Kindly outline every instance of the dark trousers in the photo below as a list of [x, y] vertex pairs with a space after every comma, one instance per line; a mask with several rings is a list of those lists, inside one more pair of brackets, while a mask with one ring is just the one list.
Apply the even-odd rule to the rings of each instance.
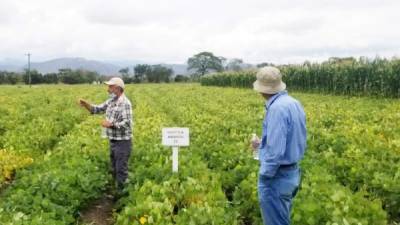
[[131, 140], [110, 140], [110, 156], [112, 173], [114, 180], [116, 180], [118, 184], [118, 186], [122, 186], [128, 176], [128, 163], [132, 147], [132, 143]]

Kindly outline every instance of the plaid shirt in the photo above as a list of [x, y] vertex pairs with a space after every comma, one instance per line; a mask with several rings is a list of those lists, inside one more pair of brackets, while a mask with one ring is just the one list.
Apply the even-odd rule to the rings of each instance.
[[110, 140], [128, 140], [132, 138], [132, 110], [131, 103], [127, 97], [123, 94], [118, 98], [113, 99], [109, 99], [103, 103], [99, 105], [91, 105], [91, 113], [93, 114], [106, 113], [106, 120], [112, 123], [112, 128], [106, 128], [106, 132], [107, 136]]

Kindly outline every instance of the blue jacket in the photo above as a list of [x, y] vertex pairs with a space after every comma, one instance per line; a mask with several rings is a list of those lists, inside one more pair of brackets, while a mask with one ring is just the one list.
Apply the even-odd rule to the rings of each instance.
[[282, 91], [269, 98], [266, 104], [266, 115], [263, 124], [262, 138], [259, 151], [260, 167], [259, 174], [269, 177], [273, 177], [276, 173], [280, 165], [286, 165], [296, 163], [303, 158], [306, 148], [306, 120], [304, 110], [301, 104], [295, 99], [288, 95], [287, 91]]

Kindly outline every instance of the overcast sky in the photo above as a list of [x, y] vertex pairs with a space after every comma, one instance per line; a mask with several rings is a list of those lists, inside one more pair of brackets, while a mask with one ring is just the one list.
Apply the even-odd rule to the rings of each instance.
[[9, 0], [0, 0], [0, 59], [9, 58], [25, 60], [25, 52], [31, 52], [33, 62], [60, 57], [81, 57], [100, 60], [142, 60], [148, 62], [183, 63], [191, 56], [201, 51], [212, 51], [215, 55], [230, 58], [241, 58], [246, 62], [254, 63], [265, 62], [283, 63], [322, 60], [332, 56], [378, 56], [389, 57], [400, 55], [400, 0], [316, 0], [312, 1], [300, 0], [248, 0], [244, 1], [226, 0], [204, 0], [198, 1], [180, 0]]

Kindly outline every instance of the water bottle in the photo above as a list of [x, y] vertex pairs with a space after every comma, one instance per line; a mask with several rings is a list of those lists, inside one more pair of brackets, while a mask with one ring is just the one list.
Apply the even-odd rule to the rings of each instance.
[[[259, 160], [259, 149], [258, 147], [254, 149], [252, 145], [253, 151], [253, 157], [255, 160]], [[259, 140], [259, 139], [255, 133], [254, 134], [253, 132], [251, 142], [253, 146], [253, 143]]]

